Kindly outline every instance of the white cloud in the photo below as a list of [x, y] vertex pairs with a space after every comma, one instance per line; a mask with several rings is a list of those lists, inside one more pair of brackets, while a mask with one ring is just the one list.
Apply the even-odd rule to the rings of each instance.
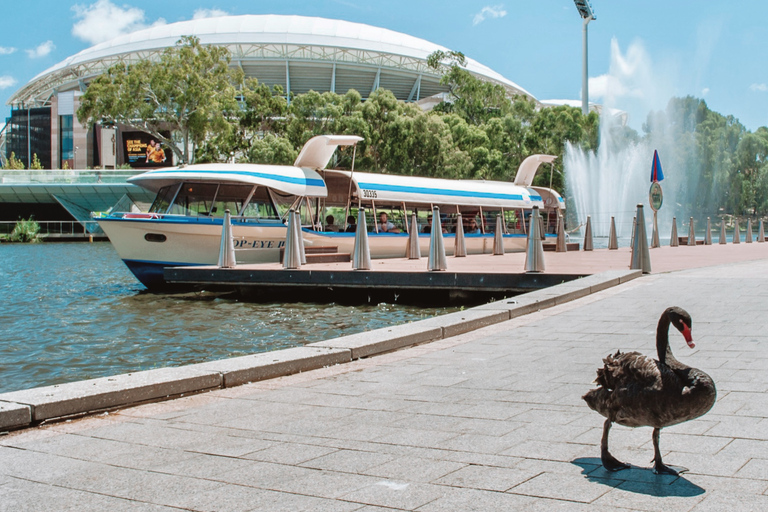
[[13, 77], [5, 75], [6, 76], [0, 76], [0, 90], [10, 87], [14, 86], [17, 82]]
[[701, 93], [702, 97], [706, 96], [710, 91], [711, 90], [707, 87], [706, 87], [702, 89]]
[[15, 53], [18, 49], [14, 47], [0, 47], [0, 55], [9, 55]]
[[50, 54], [55, 48], [54, 43], [50, 40], [42, 43], [33, 49], [29, 49], [25, 50], [29, 57], [30, 58], [39, 58], [44, 57]]
[[500, 18], [506, 16], [508, 12], [504, 8], [503, 4], [492, 6], [486, 6], [482, 8], [480, 12], [475, 15], [473, 21], [473, 26], [480, 24], [488, 18]]
[[109, 40], [118, 36], [153, 26], [167, 24], [165, 19], [159, 18], [151, 24], [145, 23], [146, 15], [142, 9], [125, 5], [121, 7], [114, 4], [109, 0], [99, 0], [88, 6], [77, 4], [72, 7], [76, 21], [72, 28], [72, 35], [84, 41], [95, 44]]
[[749, 88], [751, 91], [760, 92], [768, 92], [768, 84], [764, 83], [752, 83]]
[[220, 17], [229, 15], [229, 13], [219, 9], [208, 9], [200, 8], [195, 11], [193, 15], [193, 19], [199, 19]]

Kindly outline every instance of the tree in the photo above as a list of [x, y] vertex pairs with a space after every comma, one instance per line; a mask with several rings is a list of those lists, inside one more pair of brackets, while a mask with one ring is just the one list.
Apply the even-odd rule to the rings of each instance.
[[209, 132], [232, 129], [230, 120], [239, 112], [235, 84], [242, 83], [242, 71], [230, 69], [231, 54], [227, 48], [216, 46], [203, 46], [197, 37], [183, 36], [175, 46], [164, 50], [158, 61], [144, 60], [129, 66], [120, 62], [92, 81], [81, 99], [81, 105], [77, 112], [78, 120], [89, 127], [99, 122], [122, 124], [150, 134], [171, 149], [180, 163], [191, 163], [190, 147], [203, 141]]

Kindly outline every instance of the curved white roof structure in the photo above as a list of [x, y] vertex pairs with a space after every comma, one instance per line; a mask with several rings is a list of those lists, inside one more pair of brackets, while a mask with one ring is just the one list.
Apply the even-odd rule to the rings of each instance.
[[[425, 64], [427, 56], [435, 51], [448, 49], [419, 38], [385, 29], [357, 23], [313, 17], [273, 15], [241, 15], [210, 18], [179, 22], [150, 28], [124, 35], [81, 51], [39, 74], [12, 96], [7, 103], [14, 105], [47, 105], [54, 94], [70, 90], [84, 90], [88, 81], [118, 62], [132, 63], [139, 60], [157, 58], [164, 49], [175, 44], [183, 35], [197, 36], [203, 44], [226, 46], [232, 52], [233, 64], [241, 66], [247, 75], [269, 85], [280, 84], [288, 91], [296, 93], [334, 91], [342, 94], [353, 87], [365, 98], [379, 87], [391, 90], [399, 100], [416, 101], [447, 90], [439, 81], [439, 75]], [[477, 77], [503, 85], [512, 94], [522, 94], [536, 99], [523, 88], [469, 57], [465, 68]]]

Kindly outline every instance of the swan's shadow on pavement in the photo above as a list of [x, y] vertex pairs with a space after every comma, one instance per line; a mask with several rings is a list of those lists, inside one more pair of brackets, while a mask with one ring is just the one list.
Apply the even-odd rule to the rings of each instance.
[[571, 463], [580, 467], [584, 476], [591, 482], [618, 488], [630, 492], [660, 497], [690, 497], [703, 494], [706, 490], [689, 481], [682, 476], [660, 475], [655, 474], [651, 468], [641, 468], [633, 465], [628, 469], [615, 472], [608, 471], [603, 467], [599, 458], [585, 458], [574, 459]]

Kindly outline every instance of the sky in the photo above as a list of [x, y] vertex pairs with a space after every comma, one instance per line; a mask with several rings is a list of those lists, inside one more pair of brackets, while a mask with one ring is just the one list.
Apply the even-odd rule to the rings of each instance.
[[[6, 100], [35, 76], [81, 50], [121, 34], [158, 24], [221, 15], [264, 14], [288, 14], [323, 17], [367, 24], [405, 33], [461, 52], [500, 73], [540, 99], [581, 99], [582, 67], [582, 21], [572, 0], [527, 0], [444, 1], [286, 0], [271, 2], [248, 0], [83, 0], [29, 0], [25, 2], [0, 0], [4, 20], [0, 38], [0, 121], [11, 113]], [[711, 0], [591, 0], [596, 19], [589, 23], [589, 101], [628, 111], [630, 125], [639, 131], [649, 111], [664, 109], [671, 96], [692, 96], [704, 99], [711, 110], [736, 117], [749, 131], [768, 124], [768, 4], [765, 0], [742, 0], [735, 2]]]

